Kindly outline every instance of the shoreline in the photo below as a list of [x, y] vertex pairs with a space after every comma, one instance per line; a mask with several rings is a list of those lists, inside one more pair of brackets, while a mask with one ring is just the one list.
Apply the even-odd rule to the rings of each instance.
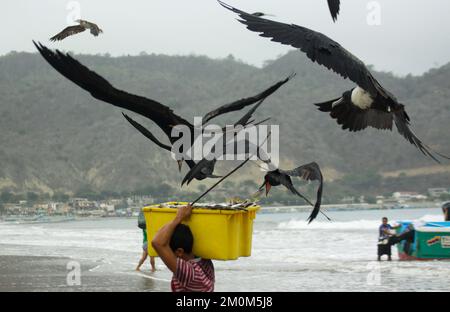
[[[388, 206], [381, 204], [369, 204], [365, 203], [355, 204], [331, 204], [321, 205], [321, 208], [327, 211], [332, 212], [357, 211], [395, 210], [416, 209], [434, 209], [442, 207], [440, 202], [408, 202], [398, 206]], [[13, 215], [0, 217], [0, 223], [7, 224], [28, 224], [51, 223], [59, 223], [79, 221], [94, 221], [110, 219], [134, 219], [138, 217], [122, 216], [124, 217], [114, 216], [92, 216], [82, 217], [76, 216], [69, 219], [65, 219], [58, 216], [46, 216], [42, 219], [30, 220], [26, 220], [29, 218], [33, 218], [35, 215], [23, 215], [11, 216]], [[279, 213], [285, 213], [310, 212], [311, 206], [307, 205], [268, 205], [266, 206], [261, 206], [260, 213], [264, 214]], [[12, 217], [15, 220], [7, 220]]]
[[66, 257], [42, 256], [0, 255], [0, 292], [97, 292], [162, 291], [169, 291], [170, 289], [166, 281], [157, 278], [153, 278], [144, 271], [139, 272], [135, 271], [125, 272], [101, 272], [99, 263], [85, 260], [79, 260]]

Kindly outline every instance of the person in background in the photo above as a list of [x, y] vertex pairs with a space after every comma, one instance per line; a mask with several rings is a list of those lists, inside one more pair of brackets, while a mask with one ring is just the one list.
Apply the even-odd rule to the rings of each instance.
[[[136, 268], [136, 271], [140, 271], [140, 269], [143, 264], [147, 258], [148, 256], [148, 246], [147, 233], [146, 229], [143, 229], [143, 243], [142, 248], [143, 250], [141, 258]], [[150, 256], [151, 271], [154, 272], [156, 271], [155, 264], [155, 260], [153, 256]]]
[[421, 226], [424, 222], [415, 222], [417, 223], [412, 223], [408, 224], [406, 228], [403, 232], [398, 235], [395, 235], [388, 239], [391, 246], [392, 245], [404, 242], [403, 248], [405, 253], [409, 255], [412, 253], [413, 249], [413, 245], [415, 238], [415, 229], [416, 225], [417, 227]]
[[173, 272], [171, 287], [173, 292], [214, 292], [215, 273], [212, 261], [208, 259], [196, 258], [193, 251], [194, 238], [190, 229], [187, 225], [182, 224], [182, 221], [187, 220], [190, 216], [192, 212], [192, 206], [188, 205], [179, 208], [176, 216], [174, 220], [168, 223], [159, 230], [152, 241], [152, 245], [169, 270]]
[[450, 202], [445, 203], [442, 207], [442, 209], [444, 216], [444, 221], [450, 221]]
[[399, 225], [393, 226], [392, 226], [388, 223], [388, 219], [387, 217], [383, 217], [382, 219], [382, 223], [379, 228], [379, 232], [378, 253], [378, 261], [381, 261], [381, 257], [382, 255], [386, 255], [388, 256], [388, 260], [391, 261], [392, 260], [391, 255], [391, 248], [392, 244], [390, 242], [390, 238], [394, 235], [391, 231], [399, 227]]

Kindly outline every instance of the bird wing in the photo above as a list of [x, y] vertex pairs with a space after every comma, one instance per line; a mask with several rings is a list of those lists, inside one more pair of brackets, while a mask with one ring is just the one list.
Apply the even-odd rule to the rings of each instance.
[[171, 151], [171, 147], [161, 142], [147, 129], [124, 113], [122, 113], [128, 122], [142, 134], [153, 142], [160, 147], [169, 151]]
[[[134, 127], [142, 134], [153, 142], [160, 147], [171, 152], [172, 150], [171, 146], [169, 146], [161, 142], [146, 128], [134, 120], [124, 113], [122, 113], [129, 123]], [[189, 159], [183, 159], [191, 169], [192, 168], [197, 164], [195, 162]]]
[[[206, 167], [211, 166], [212, 170], [214, 169], [215, 159], [213, 159], [214, 163], [206, 158], [204, 158], [197, 163], [185, 176], [182, 181], [182, 187], [186, 182], [188, 186], [192, 180], [197, 176], [197, 174], [206, 169]], [[250, 124], [249, 120], [258, 107], [264, 102], [265, 98], [264, 96], [260, 101], [256, 104], [240, 119], [234, 125], [236, 128], [239, 124], [244, 127]], [[234, 137], [238, 134], [235, 133], [232, 140], [226, 142], [224, 139], [222, 151], [224, 153], [229, 150], [228, 145], [235, 144]], [[250, 149], [249, 145], [252, 143], [247, 140], [245, 140], [246, 147], [246, 154]], [[257, 149], [257, 152], [259, 156], [259, 149], [255, 144], [251, 146]], [[208, 155], [211, 156], [207, 158], [211, 159], [214, 158], [214, 155]], [[215, 152], [214, 147], [211, 153]], [[236, 153], [237, 151], [233, 149]], [[226, 129], [222, 129], [223, 131]]]
[[393, 124], [393, 113], [371, 108], [369, 109], [362, 109], [341, 98], [318, 104], [314, 104], [323, 112], [330, 112], [330, 116], [337, 121], [338, 125], [342, 125], [343, 130], [347, 129], [356, 132], [371, 127], [382, 130], [392, 130]]
[[409, 117], [402, 107], [402, 108], [394, 112], [393, 116], [395, 124], [399, 133], [405, 138], [412, 144], [418, 148], [424, 155], [430, 157], [437, 162], [440, 163], [440, 161], [432, 154], [434, 153], [446, 159], [450, 159], [448, 156], [442, 154], [435, 151], [428, 146], [422, 142], [422, 140], [417, 137], [410, 128], [410, 121]]
[[322, 112], [330, 112], [330, 116], [337, 121], [338, 125], [342, 125], [342, 129], [356, 132], [371, 127], [382, 130], [393, 130], [394, 123], [397, 128], [398, 132], [412, 144], [418, 148], [423, 153], [439, 163], [433, 153], [445, 159], [450, 159], [449, 157], [440, 153], [435, 151], [421, 141], [412, 131], [409, 127], [410, 125], [410, 120], [402, 104], [397, 104], [393, 111], [389, 112], [383, 111], [376, 109], [362, 109], [342, 99], [336, 99], [331, 101], [318, 104], [316, 104]]
[[206, 160], [208, 159], [204, 158], [198, 162], [192, 167], [190, 169], [183, 179], [181, 185], [183, 186], [186, 181], [188, 186], [192, 180], [196, 178], [199, 174], [203, 172], [204, 170], [209, 169], [211, 176], [214, 170], [216, 160], [215, 159], [211, 160]]
[[[234, 137], [228, 141], [223, 140], [222, 152], [221, 150], [222, 155], [226, 155], [227, 151], [233, 150], [235, 156], [240, 153], [246, 154], [246, 158], [249, 154], [250, 157], [255, 156], [262, 161], [267, 163], [271, 166], [271, 162], [269, 157], [262, 147], [270, 137], [271, 133], [269, 133], [263, 142], [259, 146], [252, 143], [246, 138], [243, 140], [235, 141]], [[192, 180], [201, 172], [205, 173], [205, 171], [208, 171], [207, 174], [212, 174], [216, 161], [215, 155], [209, 155], [198, 162], [197, 162], [185, 176], [182, 181], [182, 187], [186, 182], [188, 186]], [[244, 150], [240, 149], [241, 144], [245, 145], [244, 146]], [[216, 152], [213, 147], [212, 153]], [[239, 146], [235, 149], [235, 145]]]
[[101, 76], [87, 68], [69, 55], [56, 50], [55, 53], [41, 44], [37, 44], [33, 41], [38, 50], [48, 63], [61, 74], [88, 92], [95, 98], [113, 105], [122, 108], [132, 111], [148, 118], [157, 124], [166, 134], [171, 142], [175, 141], [171, 136], [173, 126], [180, 125], [185, 125], [192, 129], [194, 128], [190, 123], [174, 113], [170, 108], [156, 101], [144, 97], [131, 94], [121, 90], [117, 89]]
[[374, 98], [379, 94], [387, 98], [391, 95], [377, 82], [363, 62], [348, 51], [339, 44], [323, 34], [295, 24], [287, 24], [266, 19], [255, 16], [235, 8], [219, 1], [222, 6], [236, 13], [241, 17], [240, 22], [246, 25], [249, 30], [260, 33], [260, 36], [271, 38], [272, 41], [291, 46], [299, 49], [306, 54], [309, 59], [333, 71], [343, 77], [351, 80], [366, 91], [370, 93]]
[[59, 33], [51, 38], [50, 37], [50, 41], [59, 41], [65, 39], [66, 37], [74, 35], [82, 32], [86, 30], [83, 26], [79, 25], [74, 25], [76, 26], [71, 26], [67, 27]]
[[286, 171], [280, 170], [280, 172], [285, 174], [288, 176], [296, 176], [301, 178], [307, 181], [319, 181], [319, 186], [317, 191], [316, 202], [313, 206], [314, 206], [313, 210], [311, 214], [308, 219], [309, 223], [313, 221], [316, 218], [320, 211], [320, 207], [322, 199], [323, 187], [323, 176], [320, 168], [318, 164], [314, 162], [306, 164], [291, 170]]
[[276, 91], [283, 85], [295, 76], [295, 73], [283, 80], [278, 82], [270, 87], [264, 91], [256, 95], [251, 97], [245, 98], [239, 100], [222, 106], [206, 114], [203, 118], [203, 124], [205, 124], [212, 119], [220, 115], [231, 112], [240, 110], [259, 101], [266, 98], [272, 94]]
[[[280, 170], [280, 174], [281, 173], [278, 177], [279, 182], [294, 194], [300, 197], [306, 201], [306, 202], [312, 206], [314, 206], [310, 200], [300, 193], [298, 191], [293, 184], [291, 179], [290, 179], [289, 175], [285, 174]], [[311, 218], [310, 223], [312, 220]]]
[[336, 21], [340, 11], [340, 0], [327, 0], [330, 11], [331, 14], [334, 22]]

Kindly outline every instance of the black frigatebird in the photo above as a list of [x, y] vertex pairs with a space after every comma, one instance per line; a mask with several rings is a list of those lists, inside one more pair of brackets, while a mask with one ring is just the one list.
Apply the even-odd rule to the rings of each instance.
[[79, 25], [69, 26], [67, 27], [59, 33], [51, 38], [50, 37], [50, 41], [60, 41], [70, 36], [83, 32], [88, 29], [89, 29], [91, 34], [96, 37], [101, 33], [103, 33], [103, 30], [98, 27], [98, 25], [94, 24], [94, 23], [83, 20], [77, 19], [79, 20], [74, 21], [79, 23]]
[[[217, 176], [213, 174], [215, 167], [216, 159], [208, 160], [204, 162], [201, 162], [201, 167], [197, 166], [197, 163], [189, 158], [183, 158], [183, 160], [178, 160], [179, 169], [181, 170], [181, 165], [182, 161], [185, 161], [190, 169], [189, 173], [193, 171], [192, 179], [202, 180], [208, 178], [219, 178], [222, 176]], [[129, 123], [134, 127], [142, 134], [153, 142], [160, 147], [172, 153], [172, 147], [165, 144], [161, 142], [152, 134], [150, 130], [146, 128], [131, 118], [127, 114], [122, 113]], [[200, 170], [194, 170], [198, 168]]]
[[[197, 163], [194, 161], [189, 159], [185, 159], [190, 169], [183, 180], [182, 185], [187, 181], [190, 183], [193, 179], [202, 180], [205, 178], [219, 178], [220, 176], [213, 175], [217, 159], [213, 158], [204, 158]], [[149, 130], [125, 114], [123, 114], [124, 116], [129, 122], [133, 126], [146, 137], [162, 148], [172, 152], [172, 147], [160, 142]], [[235, 127], [242, 126], [242, 128], [236, 128], [231, 131], [234, 132], [234, 136], [248, 125], [252, 123], [252, 121], [248, 121], [254, 112], [264, 100], [262, 100], [257, 104], [255, 104], [253, 108], [242, 117], [239, 121], [235, 123]], [[228, 145], [234, 144], [234, 140], [231, 144], [225, 141], [223, 143], [223, 151], [228, 151]], [[268, 120], [266, 119], [254, 124], [255, 126]], [[229, 131], [227, 128], [221, 129], [222, 133]], [[246, 150], [251, 150], [248, 146]], [[212, 152], [214, 152], [213, 148]], [[180, 161], [178, 161], [179, 165]]]
[[330, 113], [331, 117], [344, 129], [357, 132], [370, 127], [383, 130], [387, 129], [392, 131], [394, 124], [401, 135], [412, 144], [416, 146], [423, 154], [439, 162], [435, 155], [448, 159], [450, 158], [435, 151], [421, 141], [410, 129], [410, 118], [406, 112], [403, 104], [399, 103], [397, 99], [376, 80], [364, 63], [336, 42], [323, 34], [295, 24], [288, 24], [260, 18], [235, 8], [219, 1], [221, 5], [239, 15], [241, 23], [245, 24], [249, 30], [260, 33], [260, 36], [269, 38], [273, 41], [292, 46], [299, 49], [307, 55], [312, 61], [324, 66], [346, 79], [353, 81], [358, 86], [344, 93], [341, 97], [324, 103], [316, 104], [321, 111]]
[[[169, 139], [171, 145], [179, 139], [171, 136], [173, 127], [180, 125], [186, 126], [190, 129], [191, 135], [191, 143], [194, 143], [194, 125], [178, 115], [174, 113], [172, 109], [154, 100], [140, 96], [131, 94], [115, 88], [108, 81], [79, 62], [68, 54], [64, 54], [58, 50], [55, 52], [40, 44], [39, 45], [33, 41], [37, 49], [48, 63], [62, 75], [76, 84], [83, 89], [87, 91], [95, 98], [121, 108], [129, 110], [148, 118], [157, 124]], [[225, 113], [236, 111], [265, 99], [291, 79], [290, 77], [278, 82], [259, 94], [251, 97], [241, 99], [232, 103], [224, 105], [205, 115], [203, 123], [204, 124], [214, 118]], [[168, 145], [162, 143], [153, 136], [149, 131], [146, 136], [160, 147], [167, 149]], [[194, 166], [195, 162], [187, 162], [190, 167]], [[197, 179], [203, 179], [207, 176], [196, 176]], [[135, 126], [137, 126], [137, 123], [130, 122]], [[143, 128], [135, 127], [139, 130]], [[130, 117], [126, 119], [130, 121]]]
[[[270, 171], [265, 175], [263, 184], [261, 185], [260, 190], [261, 192], [265, 187], [266, 195], [267, 196], [272, 186], [276, 186], [283, 185], [294, 194], [302, 198], [309, 204], [314, 207], [312, 212], [308, 219], [309, 223], [315, 219], [320, 211], [320, 207], [322, 199], [323, 187], [323, 178], [322, 173], [318, 164], [314, 162], [298, 167], [292, 170], [287, 170], [277, 169]], [[319, 185], [316, 198], [316, 203], [312, 204], [310, 200], [297, 191], [297, 190], [293, 184], [291, 177], [298, 177], [306, 181], [318, 181]]]
[[[208, 172], [212, 162], [215, 164], [216, 160], [216, 153], [215, 149], [211, 149], [211, 154], [215, 154], [212, 156], [208, 155], [202, 159], [193, 167], [190, 170], [185, 176], [182, 181], [182, 187], [186, 182], [188, 186], [195, 177], [199, 172]], [[252, 147], [257, 147], [257, 145], [253, 144], [247, 140], [243, 140], [240, 142], [235, 142], [234, 137], [238, 134], [235, 132], [233, 137], [230, 141], [223, 140], [223, 144], [222, 149], [220, 156], [224, 155], [228, 151], [230, 150], [229, 146], [237, 144], [245, 144], [244, 149], [245, 154], [249, 154], [249, 152]], [[254, 113], [264, 101], [266, 99], [262, 99], [249, 110], [239, 121], [234, 124], [234, 127], [242, 126], [246, 124]], [[286, 79], [291, 80], [296, 74], [292, 74]], [[240, 151], [233, 149], [235, 156]], [[259, 156], [260, 149], [256, 148], [258, 155]]]

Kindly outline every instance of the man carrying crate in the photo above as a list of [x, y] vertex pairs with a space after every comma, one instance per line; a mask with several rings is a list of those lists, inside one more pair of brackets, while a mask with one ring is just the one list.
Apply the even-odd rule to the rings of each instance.
[[179, 208], [175, 219], [164, 226], [157, 232], [152, 242], [152, 246], [166, 265], [173, 273], [171, 287], [173, 292], [210, 292], [214, 291], [215, 276], [213, 264], [211, 260], [207, 259], [196, 258], [192, 251], [194, 240], [191, 230], [187, 225], [182, 224], [182, 221], [188, 219], [192, 212], [192, 206], [188, 205]]

